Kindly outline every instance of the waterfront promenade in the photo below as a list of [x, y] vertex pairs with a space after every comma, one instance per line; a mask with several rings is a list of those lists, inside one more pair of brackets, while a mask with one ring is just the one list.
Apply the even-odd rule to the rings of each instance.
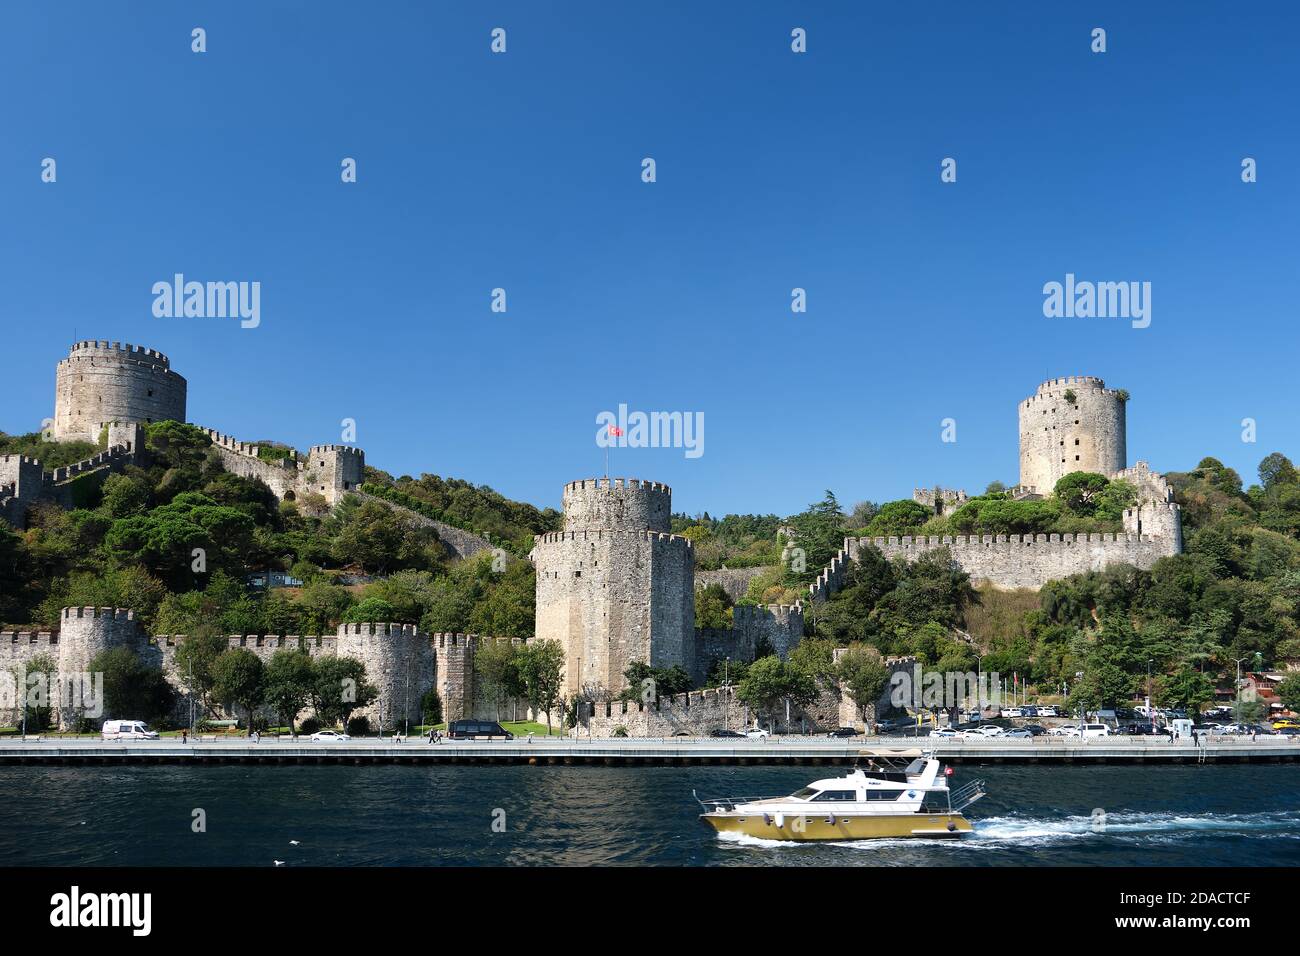
[[469, 764], [590, 765], [790, 764], [851, 765], [862, 749], [923, 747], [948, 763], [989, 763], [1210, 764], [1295, 761], [1300, 758], [1300, 741], [1292, 737], [1228, 737], [1171, 741], [1166, 738], [1116, 736], [1083, 740], [1062, 737], [1025, 740], [988, 740], [870, 737], [840, 738], [790, 736], [756, 740], [700, 738], [634, 739], [538, 738], [534, 739], [447, 741], [431, 744], [424, 738], [371, 738], [319, 743], [305, 738], [263, 738], [255, 743], [246, 738], [203, 738], [184, 743], [172, 737], [149, 741], [107, 741], [91, 738], [10, 738], [0, 741], [0, 764], [77, 765], [223, 763], [292, 764], [440, 763]]

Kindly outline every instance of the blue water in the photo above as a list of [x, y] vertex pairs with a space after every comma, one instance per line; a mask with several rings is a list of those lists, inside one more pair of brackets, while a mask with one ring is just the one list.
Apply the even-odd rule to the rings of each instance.
[[[698, 821], [692, 788], [703, 796], [783, 794], [833, 770], [804, 767], [611, 768], [498, 766], [232, 766], [177, 767], [0, 767], [0, 864], [7, 865], [286, 865], [875, 865], [1300, 865], [1300, 767], [1287, 765], [1166, 767], [959, 767], [952, 785], [981, 776], [991, 794], [969, 810], [976, 834], [960, 842], [872, 841], [841, 845], [795, 845], [720, 838]], [[194, 809], [205, 810], [207, 832], [193, 832]], [[1106, 812], [1105, 829], [1093, 830], [1093, 809]]]

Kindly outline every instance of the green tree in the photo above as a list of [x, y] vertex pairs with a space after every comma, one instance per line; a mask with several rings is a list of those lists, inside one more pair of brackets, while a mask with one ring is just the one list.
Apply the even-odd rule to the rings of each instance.
[[1057, 482], [1054, 489], [1055, 496], [1072, 512], [1083, 515], [1090, 515], [1095, 511], [1096, 500], [1105, 490], [1110, 482], [1104, 475], [1079, 471], [1064, 474]]
[[203, 713], [210, 714], [214, 712], [213, 699], [213, 689], [215, 682], [215, 665], [217, 660], [228, 648], [227, 638], [209, 625], [194, 630], [177, 643], [174, 658], [176, 674], [187, 692], [199, 702]]
[[1286, 709], [1293, 713], [1300, 712], [1300, 675], [1293, 675], [1285, 678], [1278, 683], [1276, 690], [1277, 696]]
[[732, 622], [731, 608], [735, 604], [721, 584], [713, 583], [695, 592], [695, 627], [703, 629], [724, 629], [730, 627]]
[[316, 658], [313, 663], [314, 679], [311, 689], [310, 698], [317, 717], [328, 726], [339, 724], [346, 729], [354, 711], [367, 707], [378, 699], [378, 689], [368, 682], [364, 663], [353, 658], [326, 655]]
[[386, 623], [398, 620], [395, 608], [385, 600], [374, 597], [369, 597], [348, 608], [343, 615], [343, 621], [351, 623]]
[[862, 644], [855, 644], [847, 648], [835, 666], [835, 675], [843, 688], [853, 700], [860, 715], [865, 716], [866, 707], [874, 706], [884, 691], [889, 679], [889, 672], [877, 651]]
[[214, 698], [235, 707], [243, 707], [247, 715], [247, 728], [249, 732], [255, 729], [255, 709], [265, 701], [265, 667], [261, 659], [254, 653], [246, 648], [229, 648], [218, 656], [212, 667], [213, 686], [212, 691]]
[[1286, 456], [1279, 452], [1273, 452], [1261, 460], [1258, 470], [1260, 480], [1265, 489], [1271, 489], [1279, 483], [1295, 483], [1297, 479], [1297, 473], [1293, 464]]
[[812, 677], [774, 656], [768, 656], [754, 662], [747, 669], [744, 677], [737, 686], [736, 697], [759, 714], [771, 714], [779, 703], [786, 702], [795, 706], [805, 706], [816, 698], [818, 693], [816, 683]]
[[315, 678], [312, 657], [303, 649], [281, 649], [274, 653], [265, 668], [265, 701], [274, 708], [282, 725], [288, 727], [291, 734], [295, 732], [296, 716], [306, 705], [310, 697]]
[[552, 711], [560, 700], [562, 675], [565, 665], [565, 656], [563, 648], [558, 641], [546, 640], [538, 642], [529, 642], [525, 647], [520, 659], [520, 672], [526, 691], [528, 702], [534, 713], [544, 710], [547, 715], [547, 729], [549, 737], [552, 724]]
[[91, 674], [103, 674], [103, 702], [106, 715], [113, 715], [123, 719], [135, 719], [151, 722], [158, 721], [170, 714], [174, 704], [174, 695], [161, 668], [150, 666], [128, 647], [118, 647], [97, 653], [88, 664]]
[[475, 652], [473, 661], [475, 690], [484, 699], [494, 706], [496, 720], [501, 721], [501, 706], [505, 700], [525, 696], [526, 690], [521, 673], [521, 648], [508, 640], [482, 642]]

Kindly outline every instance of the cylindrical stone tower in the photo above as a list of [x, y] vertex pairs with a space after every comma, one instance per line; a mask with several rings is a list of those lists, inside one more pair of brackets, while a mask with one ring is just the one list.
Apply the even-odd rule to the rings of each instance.
[[1075, 471], [1099, 473], [1109, 477], [1126, 467], [1126, 393], [1106, 387], [1101, 379], [1088, 376], [1074, 376], [1045, 381], [1033, 395], [1019, 404], [1020, 485], [1044, 495], [1050, 494], [1061, 477]]
[[434, 655], [429, 635], [420, 633], [416, 625], [392, 623], [343, 623], [337, 629], [337, 654], [359, 660], [366, 666], [366, 680], [377, 688], [378, 696], [375, 702], [355, 715], [365, 714], [375, 727], [400, 728], [406, 720], [415, 725], [420, 722], [420, 700], [434, 680]]
[[565, 649], [564, 695], [617, 693], [626, 686], [624, 671], [635, 660], [659, 667], [678, 665], [692, 673], [695, 665], [694, 594], [694, 554], [690, 539], [668, 533], [671, 510], [671, 491], [666, 485], [645, 481], [602, 478], [572, 482], [564, 487], [565, 531], [537, 536], [534, 551], [536, 569], [536, 640], [557, 640]]
[[55, 439], [97, 440], [103, 425], [110, 422], [133, 422], [142, 424], [166, 420], [185, 421], [187, 384], [183, 377], [171, 370], [168, 358], [157, 351], [125, 343], [102, 341], [81, 341], [72, 346], [69, 356], [58, 364], [56, 375], [56, 402], [52, 434]]

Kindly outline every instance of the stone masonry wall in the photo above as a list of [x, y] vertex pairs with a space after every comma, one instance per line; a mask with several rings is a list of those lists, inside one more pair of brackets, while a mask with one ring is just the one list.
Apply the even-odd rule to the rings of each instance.
[[926, 553], [946, 547], [960, 567], [976, 581], [985, 581], [1003, 589], [1038, 588], [1048, 581], [1091, 570], [1100, 571], [1113, 564], [1129, 564], [1148, 570], [1159, 558], [1178, 553], [1177, 542], [1165, 537], [1120, 533], [1114, 534], [1019, 535], [867, 538], [848, 539], [848, 553], [854, 558], [867, 546], [876, 546], [888, 559], [901, 558], [911, 561]]
[[[1089, 376], [1073, 376], [1050, 380], [1041, 384], [1033, 395], [1019, 404], [1020, 486], [1034, 488], [1041, 495], [1050, 494], [1061, 477], [1076, 470], [1112, 476], [1126, 467], [1126, 402], [1118, 390], [1106, 388], [1102, 379]], [[1067, 391], [1074, 393], [1075, 400], [1072, 404], [1064, 398]]]
[[57, 439], [97, 440], [102, 423], [116, 420], [146, 423], [166, 420], [185, 421], [187, 384], [185, 379], [171, 369], [168, 358], [157, 351], [125, 343], [101, 341], [82, 341], [73, 346], [68, 357], [58, 364], [56, 372], [56, 398], [52, 436]]

